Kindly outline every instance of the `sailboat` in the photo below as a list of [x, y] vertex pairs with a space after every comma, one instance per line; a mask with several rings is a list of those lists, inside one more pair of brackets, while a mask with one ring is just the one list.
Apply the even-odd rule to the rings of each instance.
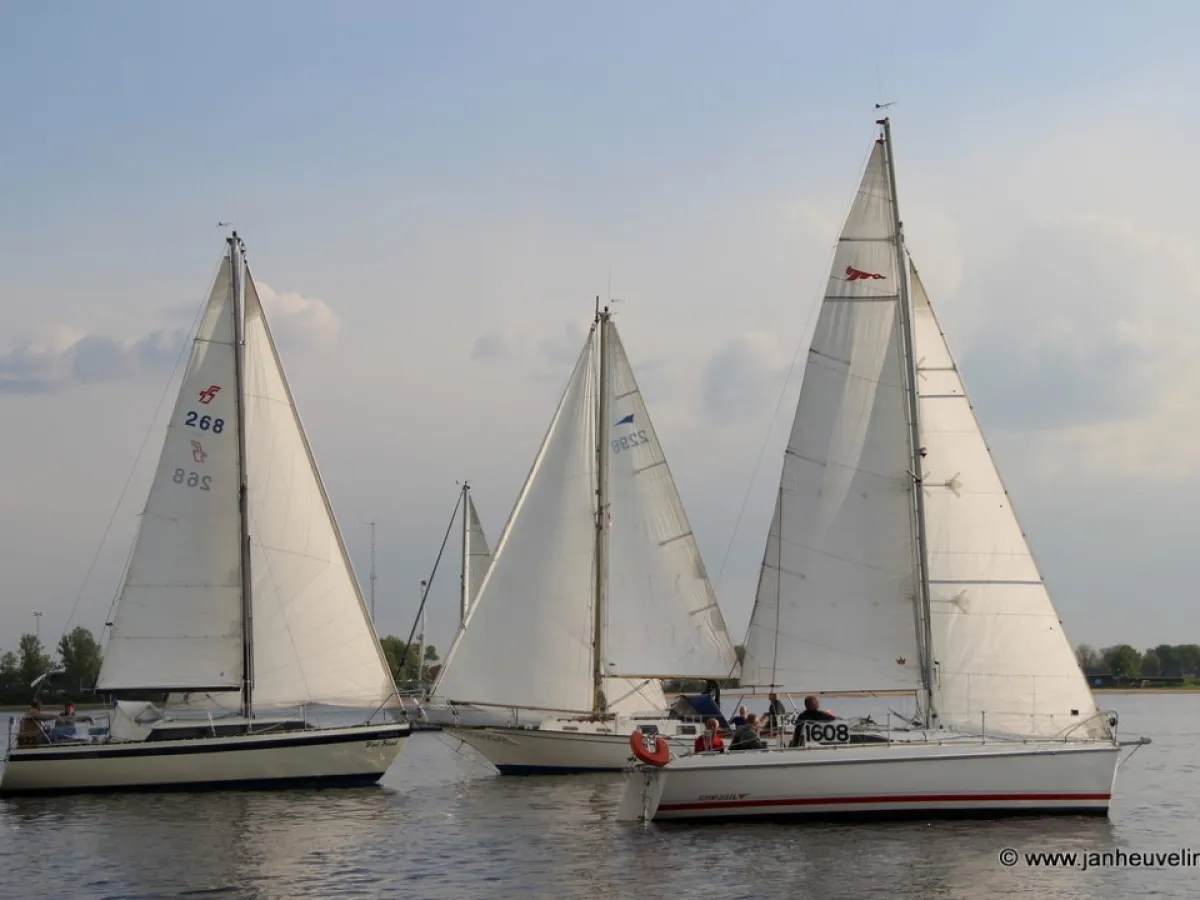
[[[374, 725], [374, 713], [398, 704], [397, 694], [294, 404], [239, 237], [234, 231], [198, 327], [121, 590], [96, 689], [117, 699], [106, 733], [86, 739], [11, 747], [6, 756], [0, 795], [88, 791], [364, 785], [379, 781], [412, 729], [389, 720]], [[309, 718], [314, 704], [355, 709], [353, 724], [320, 726]], [[143, 698], [166, 698], [163, 710]]]
[[742, 683], [784, 693], [903, 692], [914, 698], [915, 715], [855, 721], [802, 723], [802, 746], [680, 756], [636, 767], [630, 774], [617, 817], [625, 821], [818, 816], [922, 816], [1065, 813], [1108, 814], [1121, 747], [1132, 743], [1116, 738], [1116, 715], [1097, 710], [1004, 488], [941, 328], [903, 242], [889, 120], [884, 118], [856, 198], [842, 231], [811, 346], [783, 467], [746, 644]]
[[446, 726], [445, 730], [477, 750], [503, 774], [561, 773], [623, 769], [630, 758], [626, 727], [692, 741], [700, 725], [670, 715], [660, 681], [666, 677], [725, 678], [737, 669], [736, 655], [663, 452], [611, 314], [597, 303], [596, 315], [580, 355], [499, 542], [476, 599], [456, 635], [433, 692], [449, 701], [521, 715], [544, 716], [534, 725], [476, 728]]

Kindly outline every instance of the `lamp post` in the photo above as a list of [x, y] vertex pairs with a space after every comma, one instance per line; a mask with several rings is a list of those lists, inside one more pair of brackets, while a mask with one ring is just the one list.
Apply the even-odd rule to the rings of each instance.
[[34, 611], [33, 615], [35, 619], [35, 638], [40, 642], [40, 623], [43, 613], [40, 611]]

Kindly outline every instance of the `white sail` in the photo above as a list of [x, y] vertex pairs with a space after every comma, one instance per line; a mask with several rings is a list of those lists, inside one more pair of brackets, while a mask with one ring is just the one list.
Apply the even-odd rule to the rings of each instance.
[[256, 708], [314, 702], [368, 707], [396, 701], [394, 683], [355, 578], [332, 511], [295, 408], [252, 278], [247, 270], [245, 281], [245, 352], [244, 381], [248, 471], [254, 652], [253, 697]]
[[478, 595], [446, 658], [433, 693], [453, 701], [571, 712], [589, 712], [593, 707], [592, 602], [594, 591], [596, 415], [598, 345], [593, 327], [501, 537]]
[[229, 259], [223, 261], [200, 324], [168, 427], [163, 449], [143, 513], [98, 680], [99, 691], [161, 688], [225, 690], [240, 688], [243, 676], [242, 599], [234, 321], [236, 302], [232, 295]]
[[1090, 739], [1108, 733], [1066, 636], [991, 455], [940, 326], [914, 266], [910, 271], [914, 312], [914, 338], [922, 444], [925, 450], [923, 473], [933, 643], [937, 672], [934, 700], [942, 725], [1044, 737], [1064, 734]]
[[467, 494], [467, 546], [464, 551], [468, 581], [465, 612], [473, 605], [491, 563], [492, 555], [478, 514], [473, 499]]
[[609, 455], [608, 478], [608, 571], [605, 610], [605, 635], [602, 643], [608, 674], [647, 677], [729, 677], [737, 671], [736, 655], [682, 503], [614, 322], [605, 320], [610, 379], [606, 444]]
[[748, 633], [742, 675], [744, 685], [772, 685], [788, 691], [916, 690], [921, 684], [913, 598], [917, 589], [909, 450], [893, 203], [882, 142], [876, 144], [841, 236], [808, 357]]

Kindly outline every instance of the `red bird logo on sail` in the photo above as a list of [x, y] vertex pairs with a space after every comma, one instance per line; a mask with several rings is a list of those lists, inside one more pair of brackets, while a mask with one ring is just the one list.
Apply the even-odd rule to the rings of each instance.
[[200, 442], [192, 439], [191, 444], [194, 460], [198, 463], [203, 463], [205, 460], [207, 455]]
[[217, 385], [211, 385], [211, 386], [199, 392], [199, 403], [207, 405], [210, 404], [217, 394], [222, 389]]
[[883, 280], [887, 277], [881, 274], [866, 272], [847, 266], [845, 272], [846, 280], [851, 282], [863, 279], [870, 279]]

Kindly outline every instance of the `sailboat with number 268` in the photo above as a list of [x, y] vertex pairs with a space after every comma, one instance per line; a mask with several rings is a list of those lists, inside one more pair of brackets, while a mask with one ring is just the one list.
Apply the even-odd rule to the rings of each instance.
[[[239, 238], [234, 232], [198, 327], [116, 609], [96, 690], [117, 698], [108, 729], [96, 727], [87, 738], [50, 742], [40, 732], [20, 734], [5, 758], [0, 795], [89, 791], [363, 785], [379, 781], [412, 729], [384, 713], [400, 703], [300, 421]], [[315, 708], [364, 711], [366, 721], [318, 726], [310, 720]], [[163, 698], [162, 707], [136, 698]]]

